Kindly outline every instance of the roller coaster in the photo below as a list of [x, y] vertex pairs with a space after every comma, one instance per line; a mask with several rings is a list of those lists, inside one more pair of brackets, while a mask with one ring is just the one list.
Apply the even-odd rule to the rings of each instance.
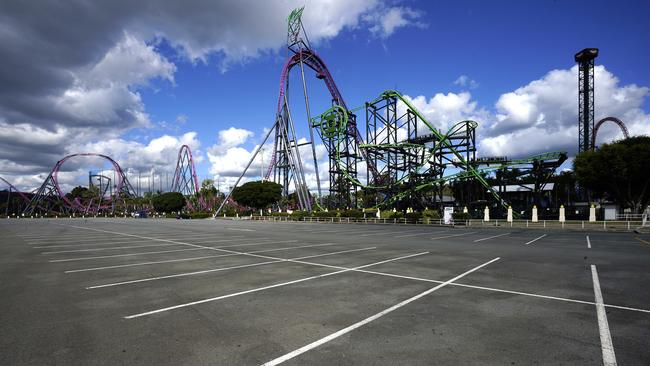
[[[394, 90], [387, 90], [361, 107], [349, 108], [324, 61], [311, 47], [301, 19], [303, 8], [293, 10], [288, 18], [287, 48], [288, 56], [281, 70], [277, 106], [273, 123], [233, 187], [237, 186], [270, 136], [274, 135], [272, 157], [263, 178], [281, 184], [285, 197], [293, 187], [297, 203], [293, 208], [309, 211], [314, 210], [370, 207], [406, 210], [442, 206], [444, 191], [453, 183], [468, 182], [481, 188], [495, 207], [507, 208], [510, 204], [503, 196], [502, 183], [494, 184], [502, 176], [529, 176], [533, 182], [531, 192], [537, 197], [556, 170], [567, 158], [567, 152], [551, 152], [520, 159], [509, 159], [505, 157], [477, 157], [476, 138], [478, 122], [471, 120], [459, 121], [443, 132], [417, 110], [407, 97]], [[108, 156], [94, 153], [70, 154], [58, 161], [41, 186], [32, 193], [21, 193], [4, 178], [0, 178], [8, 187], [7, 206], [12, 192], [17, 193], [24, 206], [23, 215], [43, 213], [66, 214], [75, 213], [88, 214], [127, 211], [127, 199], [136, 197], [135, 191], [118, 163]], [[215, 215], [219, 215], [226, 204], [240, 208], [230, 197], [231, 190], [225, 198], [202, 194], [190, 148], [184, 145], [180, 148], [170, 191], [182, 193], [186, 197], [187, 209], [193, 211], [212, 211], [218, 206]], [[103, 174], [89, 174], [89, 185], [99, 187], [95, 198], [84, 201], [65, 195], [59, 183], [58, 174], [63, 164], [70, 159], [79, 157], [99, 158], [109, 162], [115, 175], [113, 179]], [[593, 120], [593, 57], [583, 60], [576, 56], [581, 63], [579, 108], [580, 112], [579, 136], [581, 148], [595, 149], [598, 129], [606, 122], [617, 123], [626, 138], [629, 134], [624, 123], [615, 117], [606, 117], [590, 128], [588, 116]], [[300, 144], [288, 94], [291, 70], [299, 67], [309, 138], [307, 142]], [[313, 71], [316, 78], [324, 83], [331, 100], [331, 107], [312, 118], [305, 69]], [[328, 157], [328, 195], [323, 194], [316, 155], [316, 134], [326, 149]], [[298, 148], [310, 144], [316, 184], [317, 198], [313, 197], [305, 175], [305, 161]], [[473, 198], [470, 193], [461, 191], [455, 202], [467, 205]], [[450, 121], [435, 121], [442, 125]]]
[[[529, 172], [544, 170], [546, 178], [567, 159], [565, 152], [541, 154], [525, 159], [510, 160], [476, 159], [476, 121], [460, 121], [444, 133], [437, 129], [399, 91], [389, 90], [359, 108], [349, 108], [322, 58], [311, 48], [301, 18], [303, 8], [292, 11], [288, 18], [288, 57], [281, 71], [279, 93], [275, 122], [257, 149], [235, 185], [239, 182], [272, 132], [275, 131], [273, 154], [265, 177], [282, 185], [286, 196], [291, 185], [295, 188], [299, 210], [369, 207], [369, 202], [360, 202], [359, 193], [376, 196], [372, 206], [382, 208], [419, 208], [435, 206], [442, 198], [442, 192], [446, 184], [460, 180], [472, 180], [477, 182], [490, 194], [496, 205], [506, 208], [508, 203], [486, 178], [487, 174], [516, 167]], [[288, 98], [289, 71], [299, 65], [310, 139], [307, 143], [299, 144]], [[305, 66], [313, 71], [317, 79], [323, 81], [331, 98], [332, 107], [312, 118], [305, 74]], [[315, 150], [314, 129], [328, 152], [329, 194], [324, 203]], [[305, 178], [303, 158], [299, 150], [300, 145], [311, 145], [319, 200], [314, 203]], [[362, 110], [365, 114], [365, 131], [361, 132], [357, 115]], [[365, 172], [365, 177], [360, 176], [359, 172]]]

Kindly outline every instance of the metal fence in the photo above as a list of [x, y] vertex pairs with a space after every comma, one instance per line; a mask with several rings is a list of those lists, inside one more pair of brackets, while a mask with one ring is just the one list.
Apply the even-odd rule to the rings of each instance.
[[409, 225], [452, 227], [460, 226], [461, 227], [484, 228], [497, 227], [509, 228], [550, 229], [562, 229], [585, 230], [593, 231], [597, 230], [608, 231], [631, 231], [642, 227], [643, 223], [641, 220], [629, 221], [586, 221], [572, 220], [561, 222], [554, 220], [540, 220], [536, 222], [529, 220], [514, 220], [510, 222], [503, 220], [492, 220], [488, 221], [478, 220], [470, 220], [445, 224], [443, 219], [426, 219], [412, 220], [404, 218], [399, 219], [381, 218], [362, 218], [340, 217], [302, 217], [302, 218], [286, 216], [253, 216], [246, 219], [261, 221], [295, 222], [318, 223], [357, 224]]

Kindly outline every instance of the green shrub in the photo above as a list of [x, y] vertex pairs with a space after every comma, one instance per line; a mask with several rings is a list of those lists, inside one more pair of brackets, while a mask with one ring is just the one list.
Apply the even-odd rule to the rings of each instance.
[[439, 220], [441, 217], [440, 213], [436, 210], [426, 209], [423, 211], [422, 212], [422, 217], [425, 218]]
[[193, 219], [201, 219], [210, 218], [214, 215], [212, 213], [208, 212], [194, 212], [190, 214], [190, 217]]
[[353, 218], [362, 218], [364, 217], [364, 213], [360, 210], [356, 209], [348, 209], [340, 212], [340, 217]]
[[389, 210], [384, 210], [386, 211], [380, 211], [380, 218], [384, 219], [389, 218], [390, 218], [393, 213], [393, 212]]
[[391, 210], [389, 217], [389, 218], [394, 219], [400, 219], [404, 218], [404, 213], [400, 211], [392, 212]]
[[365, 211], [367, 217], [375, 217], [378, 210], [379, 209], [373, 208], [366, 208]]
[[297, 211], [293, 211], [290, 215], [290, 217], [295, 218], [301, 219], [305, 217], [309, 216], [309, 212], [300, 210], [295, 210]]
[[422, 218], [422, 213], [418, 212], [411, 212], [405, 214], [405, 218], [410, 220], [416, 222], [421, 218]]
[[178, 211], [182, 209], [186, 202], [185, 197], [181, 193], [175, 192], [168, 192], [166, 193], [160, 194], [153, 197], [152, 202], [155, 210], [159, 212], [171, 212]]
[[287, 217], [290, 215], [286, 212], [273, 212], [269, 215], [276, 217]]
[[335, 211], [316, 211], [311, 213], [313, 217], [327, 218], [331, 217], [335, 217], [337, 216], [337, 212]]
[[466, 221], [471, 219], [471, 217], [469, 213], [461, 212], [454, 212], [452, 216], [455, 222], [456, 221]]

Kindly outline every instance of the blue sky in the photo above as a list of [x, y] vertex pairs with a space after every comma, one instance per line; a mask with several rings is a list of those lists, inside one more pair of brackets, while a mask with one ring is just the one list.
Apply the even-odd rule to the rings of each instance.
[[[363, 1], [357, 3], [308, 1], [292, 3], [306, 5], [304, 23], [313, 46], [324, 59], [349, 106], [359, 106], [387, 89], [397, 89], [417, 102], [441, 129], [453, 122], [442, 119], [473, 118], [481, 124], [479, 154], [527, 155], [548, 150], [574, 150], [577, 144], [576, 105], [577, 80], [572, 75], [573, 54], [586, 46], [601, 48], [596, 63], [605, 67], [597, 71], [597, 83], [604, 83], [600, 94], [597, 88], [596, 110], [622, 118], [633, 133], [650, 133], [647, 60], [650, 31], [646, 19], [650, 6], [647, 1]], [[79, 48], [80, 59], [56, 64], [75, 75], [75, 81], [61, 87], [69, 93], [51, 95], [68, 102], [71, 90], [89, 93], [95, 85], [88, 80], [101, 78], [113, 87], [115, 78], [122, 80], [114, 104], [97, 106], [97, 101], [86, 96], [72, 100], [75, 114], [93, 122], [75, 126], [75, 138], [63, 134], [37, 146], [27, 144], [25, 148], [53, 152], [40, 160], [21, 163], [34, 169], [17, 169], [20, 158], [11, 153], [11, 142], [4, 141], [0, 154], [0, 172], [25, 186], [37, 182], [55, 161], [55, 157], [71, 152], [70, 139], [78, 141], [81, 148], [116, 154], [123, 167], [142, 171], [149, 165], [158, 171], [174, 168], [173, 153], [165, 153], [169, 164], [155, 156], [157, 139], [169, 138], [165, 149], [173, 151], [186, 132], [195, 134], [183, 137], [197, 148], [199, 177], [219, 175], [232, 182], [234, 174], [220, 170], [218, 157], [235, 156], [243, 162], [274, 118], [280, 71], [287, 53], [283, 45], [286, 13], [294, 4], [270, 2], [262, 6], [254, 2], [240, 9], [229, 3], [215, 4], [213, 9], [189, 2], [181, 20], [175, 19], [177, 8], [161, 7], [158, 18], [126, 4], [116, 4], [113, 18], [106, 20], [113, 33], [89, 25], [87, 49]], [[50, 131], [70, 131], [73, 125], [65, 115], [42, 122], [36, 117], [38, 105], [27, 111], [18, 104], [0, 106], [0, 120], [18, 133], [30, 125]], [[313, 114], [323, 112], [329, 102], [323, 83], [309, 75], [308, 81]], [[292, 94], [300, 136], [307, 136], [297, 73], [293, 75]], [[62, 30], [36, 33], [55, 47], [69, 48], [68, 34]], [[243, 139], [220, 147], [219, 132], [232, 128], [253, 132]], [[105, 108], [117, 116], [132, 116], [118, 120], [95, 116], [91, 111]], [[23, 27], [40, 28], [32, 18], [18, 26], [19, 17], [14, 18], [17, 32]], [[133, 155], [150, 145], [138, 160], [114, 146], [128, 146]], [[606, 128], [603, 141], [620, 137], [615, 128]], [[549, 134], [548, 142], [536, 144], [539, 132]], [[18, 1], [4, 11], [22, 13]], [[137, 63], [127, 62], [136, 52], [143, 52]], [[103, 9], [97, 8], [91, 14], [100, 18]], [[53, 29], [63, 29], [64, 19], [59, 25], [54, 20]], [[526, 142], [523, 149], [508, 141]], [[132, 117], [134, 109], [147, 117]], [[100, 69], [101, 60], [113, 60]], [[568, 136], [572, 127], [576, 138]], [[86, 132], [92, 137], [78, 138]]]
[[[604, 65], [620, 79], [621, 84], [650, 85], [650, 74], [643, 72], [650, 36], [645, 17], [650, 11], [648, 2], [574, 1], [455, 1], [433, 2], [404, 2], [423, 13], [417, 21], [425, 25], [402, 28], [385, 38], [375, 36], [365, 28], [343, 30], [337, 37], [312, 45], [326, 61], [348, 104], [356, 106], [375, 97], [381, 91], [394, 88], [406, 94], [431, 96], [435, 93], [459, 92], [465, 88], [454, 83], [460, 75], [466, 75], [479, 85], [470, 91], [481, 106], [492, 108], [501, 94], [515, 89], [541, 77], [552, 69], [567, 69], [573, 66], [573, 54], [584, 47], [599, 47], [601, 51], [596, 63]], [[269, 127], [273, 119], [277, 99], [279, 73], [287, 51], [281, 50], [234, 66], [222, 73], [210, 60], [207, 64], [177, 60], [176, 85], [159, 84], [160, 90], [149, 88], [143, 90], [143, 99], [150, 114], [157, 120], [174, 121], [179, 113], [188, 116], [188, 121], [180, 131], [197, 131], [206, 145], [212, 143], [218, 129], [232, 126], [252, 130], [258, 137], [264, 127]], [[325, 87], [312, 78], [309, 88], [316, 94]], [[176, 52], [164, 46], [159, 48], [166, 57], [173, 58]], [[207, 175], [208, 161], [201, 164], [201, 174]], [[643, 106], [647, 112], [649, 103], [646, 97]], [[305, 24], [309, 36], [309, 24]]]

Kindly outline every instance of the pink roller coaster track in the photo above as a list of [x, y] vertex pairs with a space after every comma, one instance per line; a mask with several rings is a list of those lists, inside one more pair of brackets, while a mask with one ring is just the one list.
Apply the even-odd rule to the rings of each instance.
[[613, 117], [605, 117], [597, 122], [595, 126], [592, 135], [591, 147], [595, 148], [597, 135], [599, 128], [606, 122], [612, 122], [619, 126], [624, 136], [624, 138], [629, 138], [629, 133], [627, 128], [623, 122], [617, 118]]
[[17, 193], [20, 197], [28, 203], [31, 201], [25, 194], [20, 191], [8, 181], [2, 177], [0, 177], [1, 182], [2, 181], [9, 186], [12, 191], [13, 192]]
[[[323, 60], [312, 50], [304, 49], [288, 58], [283, 67], [279, 84], [279, 95], [276, 114], [280, 115], [284, 104], [286, 91], [288, 86], [288, 74], [293, 67], [300, 64], [301, 60], [309, 67], [316, 72], [317, 78], [324, 80], [334, 103], [339, 105], [346, 109], [347, 107], [343, 98], [340, 93], [332, 76]], [[274, 151], [269, 167], [264, 178], [268, 179], [276, 162], [276, 151]], [[353, 133], [358, 144], [364, 143], [363, 142], [359, 133], [354, 126]]]
[[[125, 176], [123, 171], [117, 162], [110, 157], [102, 154], [94, 153], [78, 153], [66, 156], [57, 162], [48, 177], [38, 190], [23, 213], [32, 214], [36, 208], [47, 211], [49, 209], [43, 209], [42, 203], [53, 198], [61, 200], [64, 206], [75, 211], [87, 213], [91, 211], [92, 201], [85, 207], [78, 199], [71, 200], [66, 197], [60, 186], [58, 176], [61, 168], [65, 162], [74, 157], [98, 157], [109, 161], [113, 166], [117, 179], [115, 196], [104, 201], [114, 201], [114, 199], [121, 198], [125, 195], [130, 195], [133, 190]], [[96, 207], [97, 211], [108, 206], [101, 206], [101, 200], [99, 200]]]
[[110, 157], [102, 154], [92, 153], [80, 153], [69, 155], [58, 161], [52, 171], [51, 175], [53, 183], [60, 198], [70, 206], [85, 212], [88, 210], [77, 200], [71, 202], [64, 194], [59, 184], [58, 178], [58, 174], [61, 168], [66, 161], [72, 158], [81, 156], [90, 157], [99, 157], [107, 160], [112, 164], [117, 176], [116, 195], [117, 197], [122, 192], [125, 183], [123, 177], [124, 173], [118, 163]]
[[[188, 145], [182, 145], [179, 151], [178, 156], [177, 164], [172, 182], [172, 186], [171, 190], [175, 192], [179, 192], [187, 195], [199, 193], [199, 185], [191, 149]], [[186, 177], [188, 172], [191, 177]], [[191, 187], [192, 183], [194, 187]]]

